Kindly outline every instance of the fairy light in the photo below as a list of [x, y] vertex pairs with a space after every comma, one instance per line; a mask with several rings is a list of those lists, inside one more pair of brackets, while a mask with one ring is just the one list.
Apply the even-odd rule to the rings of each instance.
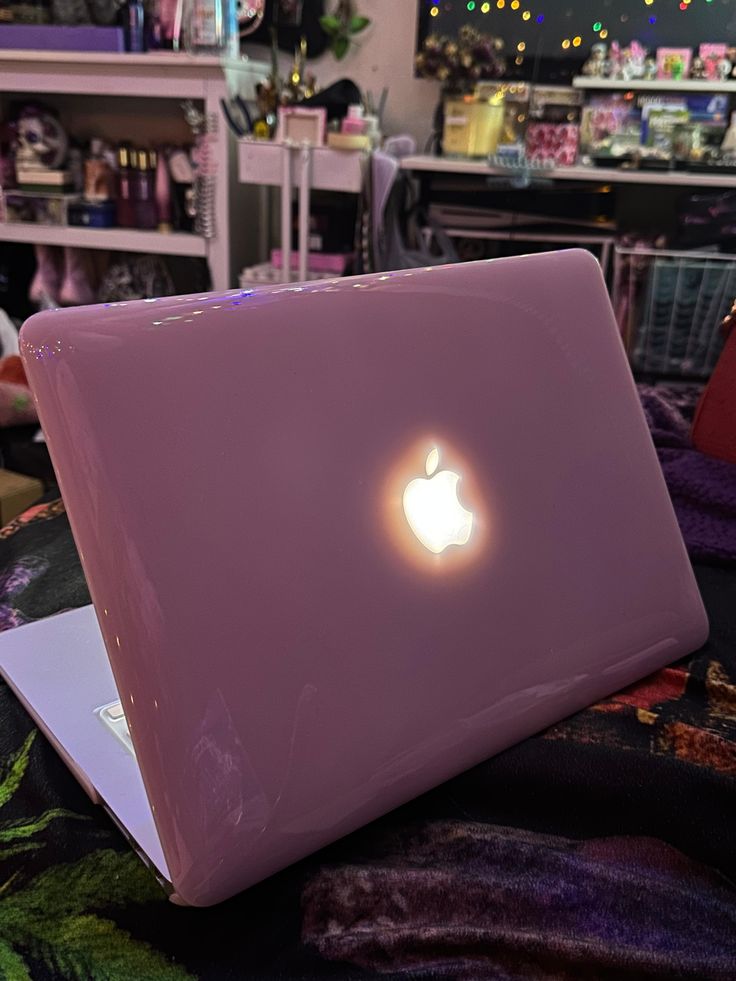
[[530, 20], [532, 14], [528, 11], [524, 11], [522, 17], [523, 20], [526, 21]]

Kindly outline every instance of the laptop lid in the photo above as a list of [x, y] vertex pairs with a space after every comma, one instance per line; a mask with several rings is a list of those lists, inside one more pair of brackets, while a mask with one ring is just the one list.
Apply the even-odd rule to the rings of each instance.
[[574, 251], [286, 287], [126, 303], [38, 314], [22, 328], [22, 349], [175, 890], [182, 902], [204, 905], [219, 901], [545, 726], [700, 646], [708, 633], [705, 614], [635, 390], [599, 266], [587, 252]]

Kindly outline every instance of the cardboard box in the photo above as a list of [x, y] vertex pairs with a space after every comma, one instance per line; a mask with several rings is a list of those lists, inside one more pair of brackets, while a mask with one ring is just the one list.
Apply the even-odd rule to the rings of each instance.
[[43, 484], [37, 479], [12, 472], [4, 469], [0, 469], [0, 526], [4, 526], [37, 501], [42, 495], [44, 491]]

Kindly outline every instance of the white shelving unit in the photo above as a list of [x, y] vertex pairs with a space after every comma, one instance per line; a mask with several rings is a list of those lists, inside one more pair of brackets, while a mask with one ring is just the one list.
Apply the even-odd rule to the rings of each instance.
[[[538, 173], [540, 177], [564, 181], [582, 181], [600, 184], [644, 184], [648, 185], [708, 188], [736, 188], [736, 174], [703, 174], [684, 171], [662, 171], [632, 170], [620, 168], [604, 168], [588, 166], [546, 168]], [[490, 166], [483, 160], [465, 160], [425, 155], [405, 157], [401, 162], [402, 169], [416, 172], [503, 177], [509, 175], [509, 170]]]
[[581, 76], [573, 78], [573, 87], [577, 89], [590, 90], [604, 90], [650, 92], [705, 93], [736, 93], [736, 80], [720, 81], [696, 80], [691, 79], [683, 80], [623, 80]]
[[281, 143], [242, 139], [238, 147], [239, 178], [242, 183], [281, 188], [281, 244], [284, 282], [291, 282], [292, 226], [292, 190], [296, 187], [299, 191], [299, 281], [305, 281], [308, 275], [310, 196], [312, 190], [334, 191], [357, 194], [361, 192], [364, 180], [364, 172], [370, 158], [370, 154], [360, 151], [346, 151], [323, 147], [300, 146]]
[[183, 232], [166, 234], [157, 232], [131, 229], [96, 229], [83, 227], [42, 225], [28, 222], [9, 222], [0, 224], [0, 240], [35, 244], [52, 245], [169, 255], [208, 258], [207, 240], [200, 236]]
[[232, 162], [230, 133], [221, 115], [220, 100], [237, 90], [246, 100], [254, 97], [255, 84], [268, 73], [268, 65], [248, 60], [230, 61], [215, 57], [168, 53], [124, 54], [6, 50], [0, 53], [0, 97], [10, 94], [105, 97], [120, 99], [171, 99], [171, 112], [180, 113], [179, 104], [184, 98], [201, 102], [205, 112], [218, 121], [213, 152], [218, 164], [215, 199], [215, 234], [211, 239], [188, 233], [163, 233], [130, 229], [97, 229], [47, 226], [30, 223], [0, 223], [0, 240], [207, 258], [214, 289], [229, 289], [235, 282], [233, 251], [235, 226], [231, 220], [233, 195], [237, 184]]

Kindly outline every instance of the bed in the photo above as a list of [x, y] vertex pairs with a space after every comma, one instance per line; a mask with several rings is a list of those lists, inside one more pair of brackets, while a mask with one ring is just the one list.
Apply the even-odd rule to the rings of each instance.
[[[172, 907], [103, 811], [93, 806], [8, 689], [0, 686], [0, 978], [245, 979], [535, 979], [736, 979], [736, 613], [736, 466], [702, 456], [691, 448], [688, 436], [697, 390], [640, 388], [642, 400], [711, 620], [711, 640], [701, 651], [519, 745], [217, 908], [194, 911]], [[8, 629], [90, 601], [62, 502], [53, 493], [0, 532], [0, 629]]]

